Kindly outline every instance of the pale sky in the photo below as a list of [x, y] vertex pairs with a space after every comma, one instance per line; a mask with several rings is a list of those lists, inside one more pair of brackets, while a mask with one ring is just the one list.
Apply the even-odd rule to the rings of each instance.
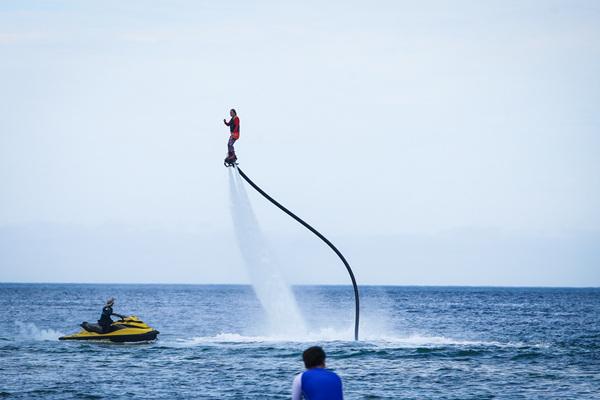
[[[0, 255], [0, 281], [99, 281], [119, 272], [125, 281], [188, 282], [246, 282], [233, 238], [225, 167], [227, 128], [221, 123], [233, 106], [241, 118], [241, 138], [236, 147], [242, 168], [264, 189], [333, 238], [358, 261], [357, 274], [365, 283], [422, 284], [479, 284], [600, 286], [600, 73], [600, 4], [596, 1], [501, 1], [278, 2], [106, 1], [4, 1], [0, 3]], [[252, 198], [256, 213], [276, 252], [297, 251], [309, 257], [288, 271], [293, 282], [320, 283], [318, 250], [300, 228], [256, 195]], [[344, 274], [328, 268], [322, 283], [347, 283]], [[190, 240], [180, 247], [164, 245], [164, 237], [184, 237]], [[86, 262], [108, 272], [100, 277], [81, 271]], [[152, 271], [147, 277], [125, 272], [131, 264]], [[213, 263], [227, 259], [221, 271], [214, 271]], [[468, 244], [454, 252], [457, 242]], [[511, 259], [502, 265], [499, 255]]]

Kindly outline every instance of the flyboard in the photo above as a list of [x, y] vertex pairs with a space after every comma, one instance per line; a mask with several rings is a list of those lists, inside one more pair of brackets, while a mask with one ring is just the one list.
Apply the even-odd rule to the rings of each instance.
[[314, 228], [274, 199], [264, 191], [257, 185], [238, 167], [237, 157], [227, 157], [224, 161], [225, 167], [231, 167], [235, 168], [243, 179], [254, 189], [260, 194], [281, 210], [294, 219], [314, 234], [329, 246], [333, 250], [343, 263], [350, 277], [354, 290], [355, 308], [354, 339], [358, 341], [359, 333], [359, 323], [360, 311], [358, 286], [353, 272], [349, 264], [341, 252], [324, 236]]
[[233, 156], [232, 154], [228, 155], [224, 160], [224, 166], [227, 167], [234, 167], [239, 164], [237, 164], [237, 157], [234, 152]]

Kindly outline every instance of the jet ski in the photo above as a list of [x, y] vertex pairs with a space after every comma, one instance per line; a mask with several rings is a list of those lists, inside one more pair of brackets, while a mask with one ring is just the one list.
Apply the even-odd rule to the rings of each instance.
[[148, 325], [135, 316], [129, 316], [113, 322], [108, 332], [105, 332], [98, 324], [85, 322], [80, 325], [84, 330], [74, 334], [60, 337], [59, 340], [88, 340], [99, 341], [122, 342], [138, 342], [155, 340], [159, 332]]

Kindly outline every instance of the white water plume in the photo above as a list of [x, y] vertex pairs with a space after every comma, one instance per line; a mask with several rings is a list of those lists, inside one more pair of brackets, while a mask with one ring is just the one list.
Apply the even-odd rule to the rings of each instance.
[[52, 329], [45, 329], [37, 327], [35, 324], [30, 322], [26, 323], [18, 321], [15, 323], [19, 330], [19, 337], [32, 340], [49, 341], [53, 341], [64, 335], [60, 332], [56, 331]]
[[261, 230], [248, 197], [243, 183], [236, 168], [230, 168], [229, 177], [232, 219], [238, 244], [252, 283], [253, 288], [268, 317], [270, 334], [281, 335], [306, 332], [305, 324], [301, 315], [294, 296], [289, 286], [285, 281], [270, 251], [266, 240]]

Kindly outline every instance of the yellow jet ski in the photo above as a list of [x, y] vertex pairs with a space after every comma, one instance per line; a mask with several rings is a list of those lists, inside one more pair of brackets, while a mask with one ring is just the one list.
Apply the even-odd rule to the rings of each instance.
[[105, 332], [98, 324], [85, 322], [81, 324], [83, 330], [74, 334], [60, 337], [59, 340], [87, 340], [100, 341], [123, 342], [138, 342], [155, 340], [159, 332], [148, 325], [135, 316], [129, 316], [113, 322], [109, 331]]

